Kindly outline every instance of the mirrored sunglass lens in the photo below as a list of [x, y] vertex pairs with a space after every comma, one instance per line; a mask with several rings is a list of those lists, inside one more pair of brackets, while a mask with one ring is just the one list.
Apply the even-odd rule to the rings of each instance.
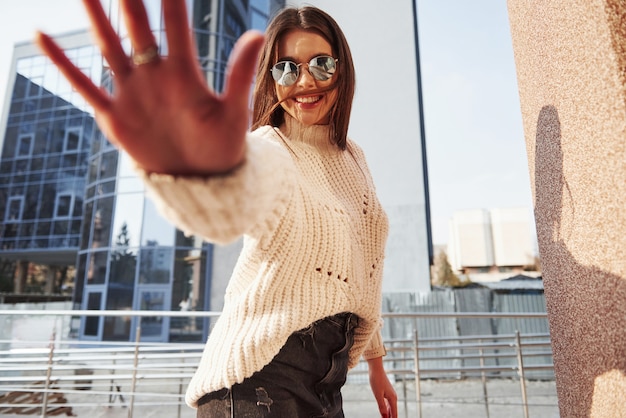
[[335, 59], [329, 56], [320, 56], [312, 59], [309, 63], [309, 70], [314, 77], [320, 81], [324, 81], [330, 79], [336, 70]]
[[272, 75], [275, 81], [279, 84], [284, 86], [288, 86], [293, 84], [297, 80], [299, 71], [298, 67], [295, 63], [288, 61], [282, 61], [274, 65], [272, 69]]

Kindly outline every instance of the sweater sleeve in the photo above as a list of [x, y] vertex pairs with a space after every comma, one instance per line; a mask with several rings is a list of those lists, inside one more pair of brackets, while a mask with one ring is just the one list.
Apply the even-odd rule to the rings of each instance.
[[244, 234], [248, 234], [254, 237], [275, 229], [282, 215], [285, 211], [294, 186], [292, 181], [295, 168], [287, 150], [279, 144], [255, 132], [246, 134], [247, 149], [244, 163], [231, 173], [207, 177], [177, 176], [139, 171], [146, 185], [149, 196], [153, 199], [160, 213], [187, 235], [196, 234], [211, 242], [222, 244], [226, 244], [234, 241]]
[[386, 349], [383, 343], [383, 338], [381, 333], [382, 323], [381, 319], [381, 324], [379, 328], [375, 331], [370, 340], [363, 353], [363, 359], [368, 360], [374, 358], [381, 357], [386, 355]]

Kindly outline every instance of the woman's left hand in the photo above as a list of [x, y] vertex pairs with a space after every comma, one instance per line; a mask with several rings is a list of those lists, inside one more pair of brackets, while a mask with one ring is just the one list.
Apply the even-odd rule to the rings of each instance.
[[397, 418], [397, 395], [394, 388], [389, 379], [384, 369], [382, 357], [378, 357], [368, 360], [369, 376], [370, 385], [375, 398], [382, 418]]

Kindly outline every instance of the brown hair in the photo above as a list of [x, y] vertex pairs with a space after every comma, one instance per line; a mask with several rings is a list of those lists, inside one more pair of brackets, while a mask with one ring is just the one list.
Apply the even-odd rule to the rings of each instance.
[[330, 112], [331, 136], [329, 140], [337, 145], [342, 149], [346, 149], [347, 134], [352, 104], [355, 88], [355, 73], [351, 53], [343, 32], [333, 18], [318, 8], [308, 6], [300, 8], [286, 8], [281, 10], [270, 23], [265, 34], [265, 43], [260, 56], [253, 98], [252, 130], [264, 125], [279, 126], [284, 122], [284, 110], [280, 105], [276, 93], [275, 82], [270, 73], [270, 69], [278, 58], [278, 42], [285, 33], [292, 30], [303, 30], [314, 31], [324, 37], [328, 41], [332, 48], [334, 56], [338, 61], [337, 70], [333, 77], [331, 86], [323, 90], [337, 89], [337, 99]]

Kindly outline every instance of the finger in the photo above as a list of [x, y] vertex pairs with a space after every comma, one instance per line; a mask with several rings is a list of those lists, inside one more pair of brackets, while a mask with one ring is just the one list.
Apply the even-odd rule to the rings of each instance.
[[375, 396], [376, 401], [378, 406], [381, 417], [389, 417], [388, 412], [388, 405], [387, 401], [384, 396], [384, 394], [379, 395], [381, 396]]
[[168, 46], [168, 55], [180, 62], [197, 66], [195, 47], [192, 40], [191, 32], [187, 18], [187, 9], [184, 1], [166, 1], [163, 3], [164, 17]]
[[38, 32], [36, 34], [35, 41], [42, 50], [57, 66], [63, 75], [67, 78], [70, 83], [85, 99], [98, 112], [102, 112], [110, 106], [110, 100], [108, 95], [98, 87], [78, 68], [69, 60], [62, 50], [48, 35]]
[[92, 24], [92, 28], [96, 42], [110, 67], [117, 76], [122, 76], [130, 72], [131, 66], [128, 58], [122, 46], [117, 34], [111, 25], [102, 7], [100, 0], [82, 0], [89, 18]]
[[395, 398], [389, 401], [390, 410], [391, 414], [390, 417], [395, 418], [399, 417], [398, 416], [397, 405], [397, 398]]
[[260, 50], [264, 42], [264, 38], [262, 34], [256, 31], [248, 31], [242, 35], [236, 43], [230, 56], [226, 71], [227, 73], [226, 82], [224, 90], [224, 100], [232, 103], [237, 106], [248, 106], [250, 88], [256, 68], [256, 64]]
[[122, 0], [121, 5], [124, 16], [124, 20], [126, 25], [133, 49], [140, 54], [153, 47], [156, 45], [155, 39], [150, 27], [149, 21], [144, 4], [142, 0]]

